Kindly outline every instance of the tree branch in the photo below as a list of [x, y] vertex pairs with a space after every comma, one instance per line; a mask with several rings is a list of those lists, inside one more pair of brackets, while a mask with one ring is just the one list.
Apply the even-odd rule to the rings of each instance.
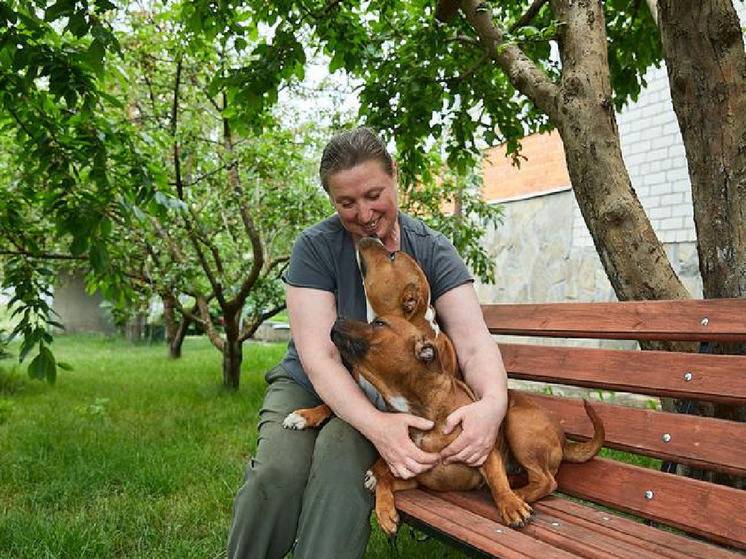
[[55, 253], [36, 253], [26, 250], [18, 250], [14, 251], [6, 250], [0, 250], [0, 256], [22, 256], [32, 258], [50, 260], [66, 260], [85, 261], [88, 259], [82, 256], [78, 257], [70, 255]]
[[286, 304], [285, 303], [273, 308], [257, 317], [252, 321], [244, 324], [239, 340], [241, 343], [252, 337], [263, 322], [274, 316], [286, 308]]
[[494, 24], [491, 11], [481, 0], [462, 0], [461, 7], [467, 19], [474, 29], [484, 50], [506, 74], [512, 85], [520, 92], [527, 96], [535, 105], [552, 119], [558, 118], [557, 100], [559, 93], [559, 89], [533, 61], [517, 46], [503, 41], [504, 32]]
[[180, 200], [184, 200], [183, 193], [183, 186], [181, 176], [181, 166], [178, 140], [177, 134], [179, 99], [180, 86], [183, 60], [180, 54], [177, 60], [177, 65], [174, 86], [172, 107], [170, 129], [173, 140], [173, 148], [174, 166], [177, 195]]
[[199, 309], [203, 325], [212, 344], [222, 353], [224, 351], [225, 343], [216, 330], [209, 314], [209, 308], [205, 297], [199, 296], [196, 301]]
[[536, 16], [543, 6], [549, 0], [534, 0], [534, 1], [524, 14], [509, 28], [509, 32], [513, 33], [513, 32], [522, 27], [525, 26]]
[[201, 266], [206, 275], [222, 309], [225, 311], [226, 304], [221, 283], [217, 280], [210, 266], [200, 245], [200, 242], [188, 215], [184, 215], [183, 217], [187, 231], [187, 235], [196, 253]]
[[[237, 163], [234, 161], [230, 161], [226, 163], [213, 170], [206, 172], [190, 181], [183, 182], [183, 186], [188, 187], [195, 185], [201, 181], [211, 176], [231, 167]], [[176, 182], [169, 182], [169, 185], [176, 185]]]
[[[252, 246], [253, 256], [252, 268], [239, 289], [236, 295], [230, 303], [235, 307], [242, 305], [256, 281], [264, 265], [264, 255], [260, 236], [247, 205], [246, 197], [241, 186], [237, 163], [229, 168], [229, 183], [236, 196], [242, 221]], [[230, 124], [227, 119], [223, 119], [223, 126], [225, 149], [229, 155], [233, 157], [233, 144]], [[224, 92], [223, 97], [223, 106], [227, 109], [227, 98]]]

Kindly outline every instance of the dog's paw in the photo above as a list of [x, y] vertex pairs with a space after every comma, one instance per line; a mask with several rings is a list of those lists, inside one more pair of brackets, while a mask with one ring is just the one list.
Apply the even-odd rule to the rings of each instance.
[[296, 412], [292, 412], [284, 419], [283, 424], [283, 428], [287, 429], [298, 430], [302, 430], [306, 428], [307, 424], [305, 417], [300, 414]]
[[376, 515], [380, 528], [390, 537], [395, 535], [398, 529], [399, 520], [399, 516], [393, 504], [386, 506], [381, 506], [377, 503], [376, 508]]
[[374, 493], [376, 488], [377, 482], [375, 475], [371, 470], [367, 470], [365, 476], [364, 484], [366, 489], [372, 493]]
[[501, 518], [503, 523], [512, 528], [517, 529], [525, 527], [531, 521], [533, 514], [533, 509], [522, 499], [511, 492], [509, 495], [502, 499], [498, 506]]

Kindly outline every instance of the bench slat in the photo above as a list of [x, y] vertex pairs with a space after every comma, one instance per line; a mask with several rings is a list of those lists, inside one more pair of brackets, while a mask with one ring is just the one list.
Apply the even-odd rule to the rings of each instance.
[[[641, 523], [611, 513], [575, 503], [558, 496], [550, 496], [533, 505], [536, 515], [533, 522], [521, 530], [521, 534], [534, 538], [577, 556], [595, 559], [602, 557], [614, 557], [632, 559], [656, 558], [679, 559], [737, 559], [740, 555], [684, 536], [656, 529]], [[420, 494], [429, 495], [456, 505], [452, 514], [471, 513], [498, 523], [497, 510], [488, 492], [484, 490], [465, 492], [451, 492], [437, 493], [426, 490], [414, 490], [397, 494], [397, 507], [400, 494], [405, 501], [416, 498]]]
[[509, 304], [481, 305], [486, 323], [492, 333], [501, 334], [554, 337], [647, 340], [712, 341], [746, 341], [746, 299], [728, 299], [657, 301], [639, 301], [604, 303]]
[[663, 556], [678, 559], [682, 557], [693, 557], [699, 559], [730, 559], [741, 558], [742, 555], [727, 551], [714, 545], [655, 528], [614, 514], [607, 511], [595, 509], [561, 498], [553, 496], [543, 500], [535, 506], [540, 510], [545, 510], [561, 517], [565, 515], [573, 517], [576, 522], [593, 524], [596, 530], [606, 531], [615, 538], [627, 541], [633, 541], [647, 549], [655, 552]]
[[[566, 500], [556, 496], [550, 496], [533, 505], [536, 514], [533, 522], [520, 531], [560, 548], [590, 559], [594, 559], [600, 555], [608, 555], [630, 559], [654, 558], [685, 559], [711, 557], [704, 554], [705, 550], [698, 548], [695, 554], [680, 552], [682, 536], [672, 535], [664, 541], [650, 541], [642, 537], [622, 535], [608, 528], [586, 520], [593, 517], [596, 510], [578, 504], [582, 510], [581, 514], [571, 515], [561, 509], [548, 508], [549, 503]], [[463, 509], [498, 522], [497, 510], [487, 490], [466, 492], [450, 492], [439, 494], [444, 499]], [[609, 518], [613, 517], [638, 527], [643, 525], [606, 513]]]
[[[573, 522], [558, 518], [555, 514], [537, 507], [533, 521], [519, 532], [528, 535], [571, 553], [591, 559], [599, 557], [612, 557], [622, 559], [659, 559], [662, 555], [662, 549], [653, 551], [637, 545], [636, 542], [621, 542], [609, 535], [586, 529]], [[479, 491], [466, 493], [460, 492], [443, 493], [443, 498], [462, 508], [498, 522], [498, 516], [496, 507], [488, 493]], [[662, 556], [674, 559], [685, 559], [687, 555], [673, 554]]]
[[396, 506], [406, 522], [410, 518], [418, 520], [443, 533], [477, 549], [505, 559], [529, 559], [533, 557], [549, 557], [561, 559], [570, 559], [577, 556], [562, 551], [471, 512], [459, 508], [435, 495], [420, 490], [411, 490], [396, 493]]
[[[606, 404], [594, 401], [592, 405], [604, 422], [606, 434], [605, 446], [712, 470], [725, 472], [742, 476], [746, 475], [746, 444], [729, 444], [730, 441], [746, 441], [746, 424], [726, 420], [670, 413]], [[538, 405], [554, 414], [570, 437], [589, 438], [592, 434], [592, 425], [583, 408], [582, 400], [547, 396], [521, 391], [524, 395]], [[670, 435], [669, 443], [663, 440], [664, 433]]]
[[[744, 492], [736, 489], [620, 463], [610, 460], [596, 458], [584, 464], [563, 463], [557, 476], [560, 491], [670, 525], [724, 544], [746, 549], [746, 501]], [[646, 499], [646, 491], [652, 491], [652, 499]]]
[[[499, 345], [509, 377], [518, 379], [569, 384], [579, 386], [687, 399], [696, 399], [734, 404], [746, 403], [746, 356], [715, 355], [656, 351], [640, 351], [610, 350], [570, 347], [556, 347], [501, 343]], [[691, 373], [691, 380], [687, 381], [685, 377], [686, 373]]]

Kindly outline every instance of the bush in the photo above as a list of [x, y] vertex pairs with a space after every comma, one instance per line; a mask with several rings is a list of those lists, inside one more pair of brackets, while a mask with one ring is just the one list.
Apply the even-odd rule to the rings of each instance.
[[0, 399], [0, 425], [4, 424], [9, 418], [13, 410], [14, 404], [11, 400]]
[[4, 395], [8, 396], [16, 394], [24, 390], [27, 381], [25, 377], [19, 373], [17, 367], [6, 367], [0, 366], [0, 395]]
[[0, 360], [9, 358], [12, 354], [8, 350], [8, 346], [10, 342], [10, 335], [6, 335], [6, 330], [0, 328]]

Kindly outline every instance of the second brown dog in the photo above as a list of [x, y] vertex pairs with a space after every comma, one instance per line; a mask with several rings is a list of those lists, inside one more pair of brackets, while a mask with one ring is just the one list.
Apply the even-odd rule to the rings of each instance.
[[[586, 443], [572, 443], [567, 441], [559, 422], [520, 393], [509, 389], [507, 415], [501, 425], [496, 443], [483, 466], [476, 469], [463, 464], [440, 464], [410, 480], [396, 479], [381, 458], [371, 469], [376, 493], [376, 512], [380, 526], [388, 535], [396, 532], [398, 522], [393, 493], [421, 485], [437, 491], [470, 490], [487, 483], [503, 523], [512, 527], [522, 527], [532, 516], [531, 503], [551, 493], [557, 487], [555, 476], [562, 460], [585, 463], [601, 449], [605, 434], [602, 422], [588, 402], [584, 402], [586, 411], [594, 426], [594, 436]], [[475, 396], [466, 384], [445, 368], [453, 365], [449, 356], [443, 357], [430, 333], [405, 319], [395, 315], [384, 315], [368, 323], [359, 321], [337, 320], [330, 335], [341, 354], [353, 367], [354, 373], [362, 376], [378, 390], [392, 410], [404, 411], [434, 421], [433, 429], [426, 432], [412, 430], [413, 441], [424, 451], [438, 453], [460, 434], [460, 427], [445, 436], [442, 431], [448, 415], [457, 409], [474, 401]], [[523, 487], [511, 490], [505, 466], [511, 457], [527, 472], [529, 482]]]

